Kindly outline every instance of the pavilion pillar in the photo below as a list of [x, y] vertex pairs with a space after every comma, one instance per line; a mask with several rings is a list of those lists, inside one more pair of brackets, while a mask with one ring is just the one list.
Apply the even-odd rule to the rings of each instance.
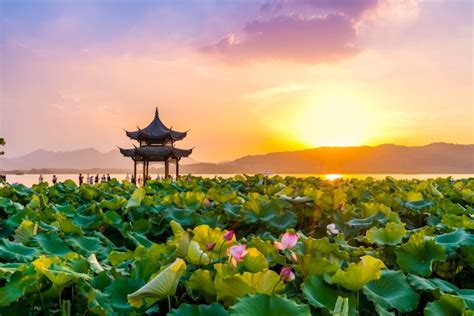
[[177, 157], [176, 162], [176, 181], [179, 177], [179, 160]]
[[167, 158], [165, 161], [165, 178], [166, 180], [169, 176], [169, 162]]
[[137, 162], [134, 158], [134, 178], [133, 183], [136, 184], [137, 176]]
[[146, 161], [143, 161], [143, 184], [145, 184], [146, 180]]

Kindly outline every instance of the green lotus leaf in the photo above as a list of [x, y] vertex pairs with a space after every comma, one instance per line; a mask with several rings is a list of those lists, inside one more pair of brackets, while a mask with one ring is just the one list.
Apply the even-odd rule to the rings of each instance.
[[418, 306], [420, 295], [414, 291], [408, 283], [405, 276], [401, 271], [383, 270], [379, 279], [367, 283], [362, 289], [367, 298], [387, 310], [395, 309], [403, 313], [412, 311]]
[[99, 239], [95, 237], [88, 237], [72, 236], [68, 236], [64, 238], [64, 239], [67, 244], [72, 248], [79, 253], [83, 254], [84, 256], [88, 256], [93, 253], [100, 253], [103, 248]]
[[333, 274], [339, 269], [340, 265], [339, 263], [329, 261], [329, 259], [323, 257], [321, 258], [315, 258], [310, 255], [298, 255], [298, 265], [294, 268], [304, 276], [313, 275], [322, 275], [326, 273]]
[[431, 302], [427, 304], [424, 310], [424, 316], [443, 316], [447, 315], [452, 316], [463, 316], [466, 308], [465, 304], [463, 299], [457, 296], [447, 294], [441, 296], [437, 301]]
[[193, 240], [197, 241], [202, 249], [206, 249], [208, 244], [213, 243], [215, 244], [213, 249], [207, 252], [210, 258], [214, 259], [218, 259], [219, 252], [221, 256], [225, 256], [225, 252], [227, 248], [235, 243], [235, 235], [230, 242], [226, 242], [223, 237], [227, 231], [223, 231], [219, 228], [211, 228], [207, 225], [198, 225], [193, 230], [194, 235]]
[[408, 275], [408, 280], [411, 286], [418, 291], [425, 291], [431, 292], [436, 295], [438, 292], [445, 293], [456, 294], [460, 297], [464, 299], [465, 303], [468, 308], [473, 309], [474, 307], [474, 290], [468, 289], [460, 289], [453, 284], [447, 281], [437, 278], [433, 278], [427, 279], [411, 274]]
[[377, 228], [373, 227], [365, 233], [369, 242], [384, 245], [396, 245], [400, 243], [405, 235], [406, 235], [405, 224], [401, 224], [390, 222], [383, 228]]
[[211, 272], [207, 270], [198, 269], [192, 273], [190, 278], [186, 285], [186, 287], [190, 290], [196, 291], [200, 295], [209, 303], [215, 300], [216, 296], [216, 291], [213, 278]]
[[102, 200], [99, 205], [101, 209], [107, 209], [111, 211], [116, 211], [120, 209], [125, 205], [128, 205], [128, 203], [126, 199], [120, 196], [115, 196], [110, 200]]
[[41, 194], [34, 194], [31, 198], [30, 202], [26, 205], [28, 208], [33, 209], [41, 209], [46, 208], [47, 204], [47, 199]]
[[222, 208], [227, 216], [228, 216], [232, 219], [236, 219], [240, 217], [240, 210], [242, 207], [241, 205], [237, 204], [236, 204], [227, 203], [223, 204]]
[[108, 259], [110, 263], [114, 266], [116, 266], [125, 261], [127, 261], [133, 259], [137, 259], [144, 258], [148, 255], [148, 251], [145, 247], [141, 246], [137, 246], [135, 250], [133, 251], [122, 252], [114, 251], [114, 250], [108, 255]]
[[43, 250], [43, 253], [48, 254], [59, 256], [62, 256], [72, 251], [68, 246], [63, 240], [59, 238], [57, 234], [48, 234], [40, 233], [33, 238], [33, 241], [37, 243], [39, 247]]
[[235, 274], [230, 276], [224, 277], [220, 281], [216, 277], [215, 284], [217, 295], [217, 299], [223, 301], [225, 306], [229, 306], [238, 298], [248, 294], [254, 294], [258, 293], [263, 294], [269, 294], [281, 292], [285, 287], [278, 274], [272, 270], [268, 270], [263, 272], [252, 273], [246, 272], [242, 274]]
[[142, 188], [138, 189], [135, 189], [135, 190], [131, 196], [127, 203], [126, 208], [128, 210], [132, 208], [136, 208], [139, 207], [146, 194], [145, 190]]
[[161, 299], [175, 294], [179, 281], [186, 268], [186, 263], [182, 259], [178, 258], [175, 261], [163, 270], [155, 277], [138, 290], [128, 295], [128, 301], [130, 305], [138, 308], [142, 306], [144, 302], [144, 299], [148, 298]]
[[23, 244], [27, 244], [32, 237], [37, 233], [38, 224], [31, 221], [26, 220], [25, 219], [15, 231], [14, 238], [14, 242], [19, 242]]
[[435, 236], [434, 240], [439, 244], [443, 245], [446, 249], [448, 253], [454, 253], [458, 248], [466, 246], [474, 246], [474, 235], [470, 233], [463, 229], [457, 229], [452, 232]]
[[283, 297], [275, 295], [256, 294], [254, 295], [250, 295], [239, 299], [229, 310], [229, 315], [234, 316], [260, 316], [264, 315], [281, 316], [310, 316], [310, 310], [308, 305], [302, 305]]
[[265, 257], [268, 262], [269, 266], [272, 266], [276, 264], [280, 264], [283, 265], [286, 261], [286, 259], [279, 251], [270, 240], [262, 240], [262, 239], [258, 237], [253, 237], [249, 244], [249, 247], [253, 247], [257, 248], [260, 253]]
[[348, 298], [348, 302], [350, 315], [357, 315], [356, 304], [356, 296], [352, 293], [343, 293], [337, 288], [328, 284], [324, 281], [322, 276], [310, 276], [305, 279], [302, 288], [303, 297], [308, 301], [308, 303], [317, 308], [325, 308], [331, 312], [335, 311], [337, 303], [339, 297], [344, 298]]
[[10, 261], [24, 262], [28, 262], [32, 261], [35, 256], [39, 253], [38, 249], [30, 247], [24, 246], [23, 244], [19, 243], [12, 242], [7, 239], [0, 239], [0, 258]]
[[265, 221], [267, 226], [278, 231], [283, 231], [287, 229], [296, 225], [297, 221], [297, 217], [295, 213], [291, 211], [285, 211], [271, 218], [270, 218], [263, 220]]
[[378, 212], [373, 215], [365, 218], [354, 218], [346, 222], [346, 224], [350, 227], [356, 228], [359, 229], [366, 229], [372, 226], [377, 222], [384, 223], [386, 223], [386, 217], [383, 213], [379, 212]]
[[268, 262], [265, 256], [259, 251], [255, 248], [254, 247], [251, 247], [247, 248], [247, 254], [244, 258], [243, 263], [243, 265], [248, 272], [259, 272], [268, 269]]
[[72, 220], [66, 217], [62, 214], [61, 213], [57, 213], [53, 215], [56, 219], [59, 225], [62, 232], [66, 233], [70, 233], [77, 234], [81, 236], [83, 235], [83, 232], [80, 227], [76, 226], [72, 221]]
[[459, 228], [470, 229], [470, 230], [474, 229], [474, 219], [471, 218], [465, 214], [461, 215], [443, 214], [440, 222], [450, 228]]
[[380, 260], [368, 255], [361, 257], [361, 260], [356, 264], [352, 262], [346, 270], [339, 269], [331, 278], [331, 283], [338, 284], [349, 290], [353, 291], [357, 291], [361, 289], [365, 284], [373, 280], [379, 279], [381, 275], [381, 270], [385, 267], [384, 263]]
[[417, 192], [411, 191], [413, 192], [408, 192], [406, 197], [406, 201], [409, 202], [413, 202], [422, 201], [423, 199], [423, 195], [421, 194], [423, 193]]
[[444, 247], [438, 244], [433, 240], [429, 238], [426, 238], [423, 232], [419, 232], [412, 235], [407, 243], [405, 243], [395, 250], [397, 258], [396, 261], [400, 268], [407, 273], [414, 273], [423, 276], [429, 276], [432, 271], [432, 265], [434, 261], [443, 261], [447, 259]]
[[172, 230], [173, 235], [176, 236], [181, 236], [185, 231], [183, 227], [177, 222], [173, 220], [170, 221], [170, 226]]
[[30, 275], [25, 275], [21, 272], [17, 272], [12, 275], [10, 280], [7, 284], [0, 287], [0, 307], [7, 306], [16, 301], [23, 296], [29, 287], [33, 287], [39, 281], [34, 276]]
[[103, 219], [106, 224], [117, 227], [120, 227], [122, 223], [122, 218], [117, 212], [113, 211], [108, 211], [104, 213], [104, 215]]
[[110, 303], [110, 294], [105, 294], [98, 290], [91, 287], [88, 294], [88, 310], [92, 312], [97, 315], [103, 316], [110, 315], [114, 315], [114, 311]]
[[69, 204], [62, 205], [60, 204], [54, 204], [52, 208], [54, 211], [59, 212], [66, 216], [67, 217], [74, 217], [75, 214], [76, 216], [76, 210], [74, 206]]
[[164, 219], [170, 222], [175, 221], [181, 225], [187, 227], [192, 226], [195, 222], [195, 211], [191, 209], [187, 208], [182, 208], [170, 207], [166, 209], [163, 211]]
[[180, 236], [177, 243], [175, 252], [174, 254], [176, 257], [183, 258], [188, 255], [188, 253], [191, 241], [194, 233], [190, 231], [186, 231], [185, 233]]
[[215, 316], [227, 316], [228, 314], [227, 310], [220, 304], [214, 303], [210, 305], [201, 305], [181, 304], [178, 309], [174, 309], [167, 315], [174, 316], [206, 316], [210, 315]]
[[206, 253], [202, 250], [201, 249], [199, 243], [194, 240], [191, 240], [189, 244], [187, 255], [187, 259], [189, 263], [196, 265], [206, 265], [210, 263], [210, 260]]
[[97, 259], [97, 258], [95, 254], [91, 254], [88, 258], [88, 260], [91, 270], [95, 272], [95, 273], [99, 273], [103, 271], [104, 271], [104, 269], [100, 263]]
[[10, 276], [13, 274], [18, 271], [24, 270], [26, 266], [26, 264], [18, 263], [0, 263], [0, 279], [6, 279], [8, 283], [10, 280]]
[[237, 192], [233, 190], [223, 190], [223, 189], [216, 186], [211, 188], [210, 188], [207, 193], [207, 197], [211, 200], [217, 202], [221, 204], [227, 203], [233, 201], [237, 196]]
[[131, 307], [128, 301], [127, 295], [136, 291], [144, 285], [144, 281], [141, 279], [115, 279], [110, 285], [104, 289], [104, 294], [108, 294], [110, 298], [110, 304], [115, 310], [121, 314], [129, 314]]
[[375, 203], [372, 202], [368, 203], [361, 203], [363, 217], [368, 218], [376, 215], [380, 213], [384, 215], [388, 217], [391, 212], [391, 211], [390, 207], [381, 203]]
[[58, 257], [50, 257], [40, 256], [39, 258], [32, 262], [32, 264], [36, 270], [47, 277], [52, 283], [56, 287], [61, 289], [74, 281], [74, 280], [79, 279], [90, 280], [91, 278], [86, 274], [76, 272], [72, 269], [64, 265]]

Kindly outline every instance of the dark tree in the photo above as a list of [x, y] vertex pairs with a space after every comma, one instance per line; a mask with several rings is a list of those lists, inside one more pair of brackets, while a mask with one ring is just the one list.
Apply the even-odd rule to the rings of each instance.
[[[4, 138], [0, 138], [0, 146], [2, 146], [6, 144]], [[0, 151], [0, 155], [2, 155], [5, 153], [2, 151]]]

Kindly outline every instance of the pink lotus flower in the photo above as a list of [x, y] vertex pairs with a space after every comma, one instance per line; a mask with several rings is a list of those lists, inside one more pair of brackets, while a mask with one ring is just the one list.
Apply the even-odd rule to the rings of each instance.
[[335, 235], [339, 234], [339, 230], [337, 229], [335, 224], [333, 223], [327, 225], [327, 234], [331, 234]]
[[234, 236], [234, 232], [233, 230], [229, 230], [228, 232], [224, 234], [223, 238], [227, 241], [231, 241], [232, 240]]
[[247, 255], [246, 245], [236, 245], [227, 249], [227, 255], [229, 256], [230, 260], [232, 266], [235, 267], [237, 266], [237, 262], [243, 261], [245, 256]]
[[208, 243], [206, 247], [207, 251], [212, 251], [214, 248], [216, 244], [215, 242], [212, 242]]
[[343, 210], [344, 208], [344, 204], [345, 203], [341, 202], [337, 204], [336, 207], [338, 210]]
[[205, 207], [210, 207], [211, 206], [211, 202], [207, 199], [205, 199], [203, 203]]
[[277, 241], [274, 242], [274, 245], [277, 249], [282, 250], [288, 249], [289, 250], [295, 247], [296, 244], [298, 240], [298, 236], [294, 233], [290, 233], [286, 232], [282, 235], [281, 242]]
[[295, 275], [290, 267], [283, 267], [281, 270], [280, 274], [280, 278], [284, 281], [289, 282], [294, 280], [295, 279]]

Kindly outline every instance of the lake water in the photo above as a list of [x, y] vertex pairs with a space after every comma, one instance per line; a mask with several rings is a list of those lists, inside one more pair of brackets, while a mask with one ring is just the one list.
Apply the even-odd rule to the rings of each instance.
[[[288, 176], [305, 177], [314, 176], [332, 180], [340, 178], [354, 178], [363, 179], [370, 176], [376, 179], [382, 179], [388, 176], [390, 176], [396, 179], [425, 179], [451, 176], [455, 179], [468, 178], [474, 178], [474, 174], [400, 174], [283, 174], [280, 176]], [[7, 175], [7, 180], [10, 184], [16, 182], [24, 184], [26, 186], [30, 186], [38, 182], [39, 174], [25, 174], [21, 175]], [[57, 174], [58, 181], [63, 181], [67, 179], [71, 179], [77, 183], [78, 181], [78, 174]], [[216, 176], [227, 178], [235, 175], [233, 174], [201, 174], [196, 176], [208, 177], [212, 178]], [[110, 176], [119, 180], [122, 180], [126, 178], [126, 174], [111, 174]], [[52, 178], [52, 174], [42, 174], [44, 181], [51, 183]], [[152, 175], [153, 179], [157, 175]]]

